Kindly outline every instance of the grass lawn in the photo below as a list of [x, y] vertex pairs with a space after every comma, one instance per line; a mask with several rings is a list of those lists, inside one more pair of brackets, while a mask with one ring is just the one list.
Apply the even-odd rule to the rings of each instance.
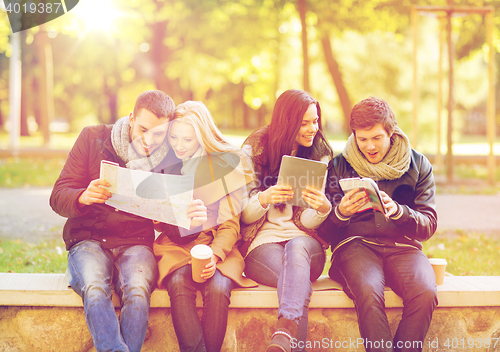
[[12, 188], [16, 187], [37, 186], [53, 186], [59, 175], [65, 163], [65, 159], [59, 158], [44, 159], [30, 158], [13, 158], [0, 159], [0, 187]]
[[489, 276], [500, 276], [500, 235], [487, 235], [479, 233], [462, 231], [454, 234], [440, 234], [439, 232], [428, 241], [424, 243], [423, 251], [428, 257], [441, 258], [445, 258], [447, 261], [446, 271], [454, 275], [461, 276], [471, 275], [472, 276], [482, 275]]
[[[451, 234], [438, 232], [428, 241], [423, 243], [423, 252], [430, 258], [443, 258], [447, 260], [446, 272], [456, 276], [500, 276], [500, 235], [489, 235], [472, 232], [458, 232]], [[327, 250], [327, 255], [328, 259], [323, 274], [327, 276], [330, 266], [331, 251]]]
[[35, 243], [25, 242], [21, 240], [0, 240], [0, 272], [31, 273], [64, 273], [67, 265], [67, 254], [61, 234], [61, 239], [56, 239]]
[[[469, 275], [500, 276], [500, 236], [487, 235], [471, 232], [459, 232], [452, 234], [438, 233], [424, 244], [424, 252], [428, 257], [445, 258], [448, 263], [446, 271], [454, 275], [461, 276]], [[32, 243], [19, 240], [0, 240], [0, 272], [35, 273], [64, 273], [67, 265], [67, 254], [62, 238], [49, 240], [37, 243]], [[327, 275], [331, 264], [328, 259], [323, 274]], [[328, 258], [332, 253], [328, 251]]]

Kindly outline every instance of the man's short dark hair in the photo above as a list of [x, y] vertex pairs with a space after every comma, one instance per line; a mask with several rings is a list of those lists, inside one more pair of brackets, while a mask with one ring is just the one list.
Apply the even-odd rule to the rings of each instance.
[[369, 129], [378, 124], [382, 124], [387, 133], [391, 134], [396, 126], [397, 122], [393, 111], [386, 101], [372, 96], [357, 103], [352, 109], [351, 113], [350, 126], [353, 131], [361, 129]]
[[141, 109], [145, 109], [155, 114], [158, 118], [167, 117], [168, 120], [172, 120], [175, 110], [175, 104], [171, 97], [165, 93], [161, 91], [157, 90], [150, 90], [142, 93], [137, 97], [133, 112], [133, 116], [138, 116], [137, 115]]

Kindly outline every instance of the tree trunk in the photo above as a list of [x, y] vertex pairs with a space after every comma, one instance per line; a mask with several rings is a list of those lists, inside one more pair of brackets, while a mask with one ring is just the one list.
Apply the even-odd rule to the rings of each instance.
[[117, 104], [118, 96], [117, 91], [115, 88], [108, 96], [108, 105], [110, 116], [110, 123], [113, 124], [118, 120], [118, 109]]
[[150, 53], [152, 62], [154, 68], [153, 73], [153, 78], [157, 89], [162, 91], [171, 96], [176, 103], [179, 102], [189, 100], [194, 100], [193, 92], [189, 89], [182, 89], [182, 88], [178, 79], [171, 80], [165, 72], [167, 71], [169, 63], [171, 62], [172, 50], [165, 45], [163, 41], [168, 35], [167, 31], [168, 21], [154, 22], [151, 26], [153, 32], [152, 41], [152, 45]]
[[25, 87], [29, 87], [30, 81], [28, 74], [25, 71], [27, 70], [22, 70], [22, 80], [21, 101], [20, 125], [20, 136], [30, 136], [30, 133], [28, 125], [28, 119], [30, 112], [31, 102], [30, 96], [31, 92]]
[[[446, 29], [447, 33], [448, 53], [449, 68], [448, 71], [449, 78], [448, 91], [448, 115], [447, 138], [447, 152], [446, 159], [447, 181], [452, 183], [454, 174], [453, 169], [454, 165], [453, 158], [453, 120], [454, 98], [454, 67], [455, 51], [452, 34], [452, 25], [451, 21], [452, 17], [450, 12], [447, 17], [447, 22]], [[449, 6], [451, 1], [448, 1]]]
[[259, 113], [258, 118], [259, 116], [257, 127], [263, 126], [266, 124], [265, 120], [268, 110], [268, 109], [266, 105], [262, 105], [260, 109], [259, 108]]
[[170, 49], [164, 45], [163, 41], [167, 34], [168, 21], [162, 21], [160, 22], [156, 22], [151, 26], [153, 33], [151, 51], [151, 57], [154, 69], [153, 78], [155, 82], [156, 88], [168, 94], [173, 90], [172, 82], [168, 78], [165, 73], [165, 67], [168, 63], [170, 58]]
[[306, 12], [307, 12], [306, 8], [307, 4], [306, 5], [306, 0], [299, 0], [297, 5], [302, 27], [301, 35], [302, 43], [303, 65], [303, 86], [305, 91], [310, 92], [309, 72], [309, 68], [310, 64], [309, 65], [308, 48], [307, 30], [306, 19]]
[[41, 70], [40, 79], [40, 95], [41, 129], [43, 134], [44, 146], [48, 146], [50, 142], [50, 131], [49, 127], [54, 115], [53, 86], [53, 66], [52, 51], [44, 25], [40, 25], [40, 30], [36, 35], [35, 41], [37, 44], [37, 53]]
[[[42, 119], [41, 104], [39, 103], [34, 103], [36, 102], [40, 102], [41, 96], [40, 87], [40, 83], [39, 76], [38, 78], [35, 74], [31, 81], [31, 89], [32, 101], [34, 102], [32, 107], [35, 120], [37, 124], [37, 129], [40, 130], [42, 125]], [[35, 59], [34, 64], [35, 66], [38, 65], [40, 60]]]
[[[2, 111], [0, 108], [0, 129], [2, 129], [4, 124], [3, 116]], [[1, 105], [2, 100], [0, 98], [0, 107]]]
[[345, 86], [339, 66], [337, 61], [332, 50], [329, 36], [326, 32], [322, 37], [321, 41], [326, 62], [333, 81], [336, 88], [339, 99], [342, 109], [344, 117], [344, 129], [348, 136], [351, 134], [350, 123], [350, 115], [352, 107], [352, 103]]
[[[116, 81], [113, 85], [108, 84], [107, 80], [104, 80], [103, 89], [103, 94], [105, 98], [99, 105], [103, 105], [100, 109], [100, 119], [102, 123], [114, 124], [118, 119], [118, 109], [117, 105], [118, 95], [118, 85]], [[116, 78], [119, 73], [114, 72]]]
[[246, 128], [247, 124], [247, 121], [250, 115], [249, 114], [249, 109], [247, 105], [244, 100], [244, 97], [245, 85], [242, 80], [238, 85], [238, 104], [241, 108], [241, 119], [238, 119], [237, 116], [233, 116], [234, 122], [234, 128]]
[[30, 95], [31, 93], [29, 89], [25, 89], [30, 86], [30, 74], [26, 68], [31, 66], [30, 63], [29, 57], [26, 52], [26, 41], [27, 31], [21, 31], [21, 61], [24, 67], [21, 71], [22, 78], [21, 87], [21, 100], [20, 123], [20, 136], [29, 136], [30, 132], [28, 126], [28, 118], [30, 114], [32, 105], [30, 99]]

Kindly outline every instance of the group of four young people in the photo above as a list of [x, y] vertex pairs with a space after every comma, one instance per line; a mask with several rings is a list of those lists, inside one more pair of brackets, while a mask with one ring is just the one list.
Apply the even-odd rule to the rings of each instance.
[[[398, 127], [392, 110], [385, 101], [371, 97], [355, 105], [351, 114], [351, 135], [343, 152], [335, 157], [322, 131], [320, 105], [308, 92], [287, 89], [276, 101], [270, 125], [257, 129], [246, 139], [242, 148], [233, 147], [218, 130], [204, 103], [188, 101], [175, 107], [171, 98], [161, 91], [148, 91], [138, 96], [133, 112], [115, 124], [86, 127], [78, 137], [51, 195], [50, 204], [57, 213], [68, 218], [63, 235], [69, 253], [67, 275], [70, 286], [83, 298], [85, 317], [97, 351], [140, 351], [147, 331], [151, 293], [154, 287], [167, 288], [170, 297], [172, 319], [181, 351], [220, 351], [226, 331], [231, 291], [234, 287], [251, 287], [258, 283], [276, 287], [279, 299], [278, 322], [266, 351], [289, 351], [307, 338], [308, 309], [313, 281], [320, 276], [325, 264], [325, 241], [331, 244], [333, 253], [330, 276], [343, 284], [344, 290], [355, 302], [360, 330], [367, 350], [420, 350], [418, 342], [424, 340], [437, 300], [433, 270], [421, 250], [420, 241], [428, 239], [435, 232], [437, 219], [434, 201], [435, 187], [430, 164], [425, 157], [412, 149], [405, 134]], [[100, 160], [110, 160], [130, 169], [181, 175], [194, 175], [194, 194], [186, 214], [192, 220], [190, 229], [154, 222], [113, 208], [103, 203], [112, 196], [106, 187], [110, 183], [99, 178]], [[294, 195], [291, 188], [276, 185], [281, 159], [285, 154], [325, 162], [328, 166], [328, 176], [322, 190], [306, 189], [302, 195], [310, 208], [300, 208], [285, 203]], [[364, 194], [355, 190], [344, 195], [338, 184], [338, 179], [355, 176], [375, 178], [382, 192], [386, 215], [372, 211], [357, 212], [368, 200]], [[402, 319], [393, 339], [384, 309], [384, 286], [389, 286], [403, 298], [404, 307]], [[205, 283], [196, 283], [191, 277], [190, 250], [197, 243], [212, 247], [213, 255], [203, 274]], [[226, 182], [222, 191], [210, 186], [216, 175], [226, 175], [235, 170], [242, 174], [244, 182]], [[113, 287], [121, 299], [121, 312], [118, 320], [110, 297]], [[196, 294], [199, 289], [203, 297], [204, 307], [201, 322], [196, 311]], [[155, 241], [155, 230], [161, 233]]]

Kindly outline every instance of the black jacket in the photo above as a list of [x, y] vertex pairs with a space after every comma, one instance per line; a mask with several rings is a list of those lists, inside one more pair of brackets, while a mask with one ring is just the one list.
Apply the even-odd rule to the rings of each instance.
[[[90, 239], [99, 241], [104, 248], [113, 248], [123, 245], [146, 245], [152, 247], [155, 236], [152, 221], [141, 217], [123, 212], [104, 204], [94, 204], [87, 206], [81, 212], [77, 207], [78, 198], [85, 190], [92, 180], [99, 178], [101, 160], [106, 160], [118, 163], [121, 167], [125, 167], [124, 163], [117, 155], [112, 146], [110, 137], [112, 129], [111, 125], [88, 126], [82, 131], [69, 154], [67, 161], [59, 177], [54, 186], [50, 199], [50, 204], [53, 210], [60, 215], [68, 218], [63, 231], [63, 237], [68, 250], [75, 244], [83, 240]], [[165, 160], [152, 171], [161, 172], [167, 161]]]
[[[394, 180], [381, 180], [377, 182], [379, 189], [384, 191], [397, 203], [402, 206], [403, 212], [402, 216], [396, 220], [390, 219], [386, 221], [384, 215], [378, 211], [370, 210], [355, 214], [347, 221], [341, 221], [333, 210], [330, 214], [328, 219], [324, 221], [319, 230], [320, 235], [331, 244], [333, 253], [343, 244], [355, 238], [363, 238], [372, 242], [390, 246], [409, 245], [422, 249], [421, 241], [427, 240], [435, 233], [437, 226], [437, 215], [435, 203], [435, 184], [431, 165], [427, 158], [413, 149], [412, 151], [410, 168], [401, 178]], [[329, 171], [326, 193], [334, 208], [340, 203], [343, 193], [338, 183], [341, 178], [360, 177], [341, 154], [333, 158], [333, 165]]]

